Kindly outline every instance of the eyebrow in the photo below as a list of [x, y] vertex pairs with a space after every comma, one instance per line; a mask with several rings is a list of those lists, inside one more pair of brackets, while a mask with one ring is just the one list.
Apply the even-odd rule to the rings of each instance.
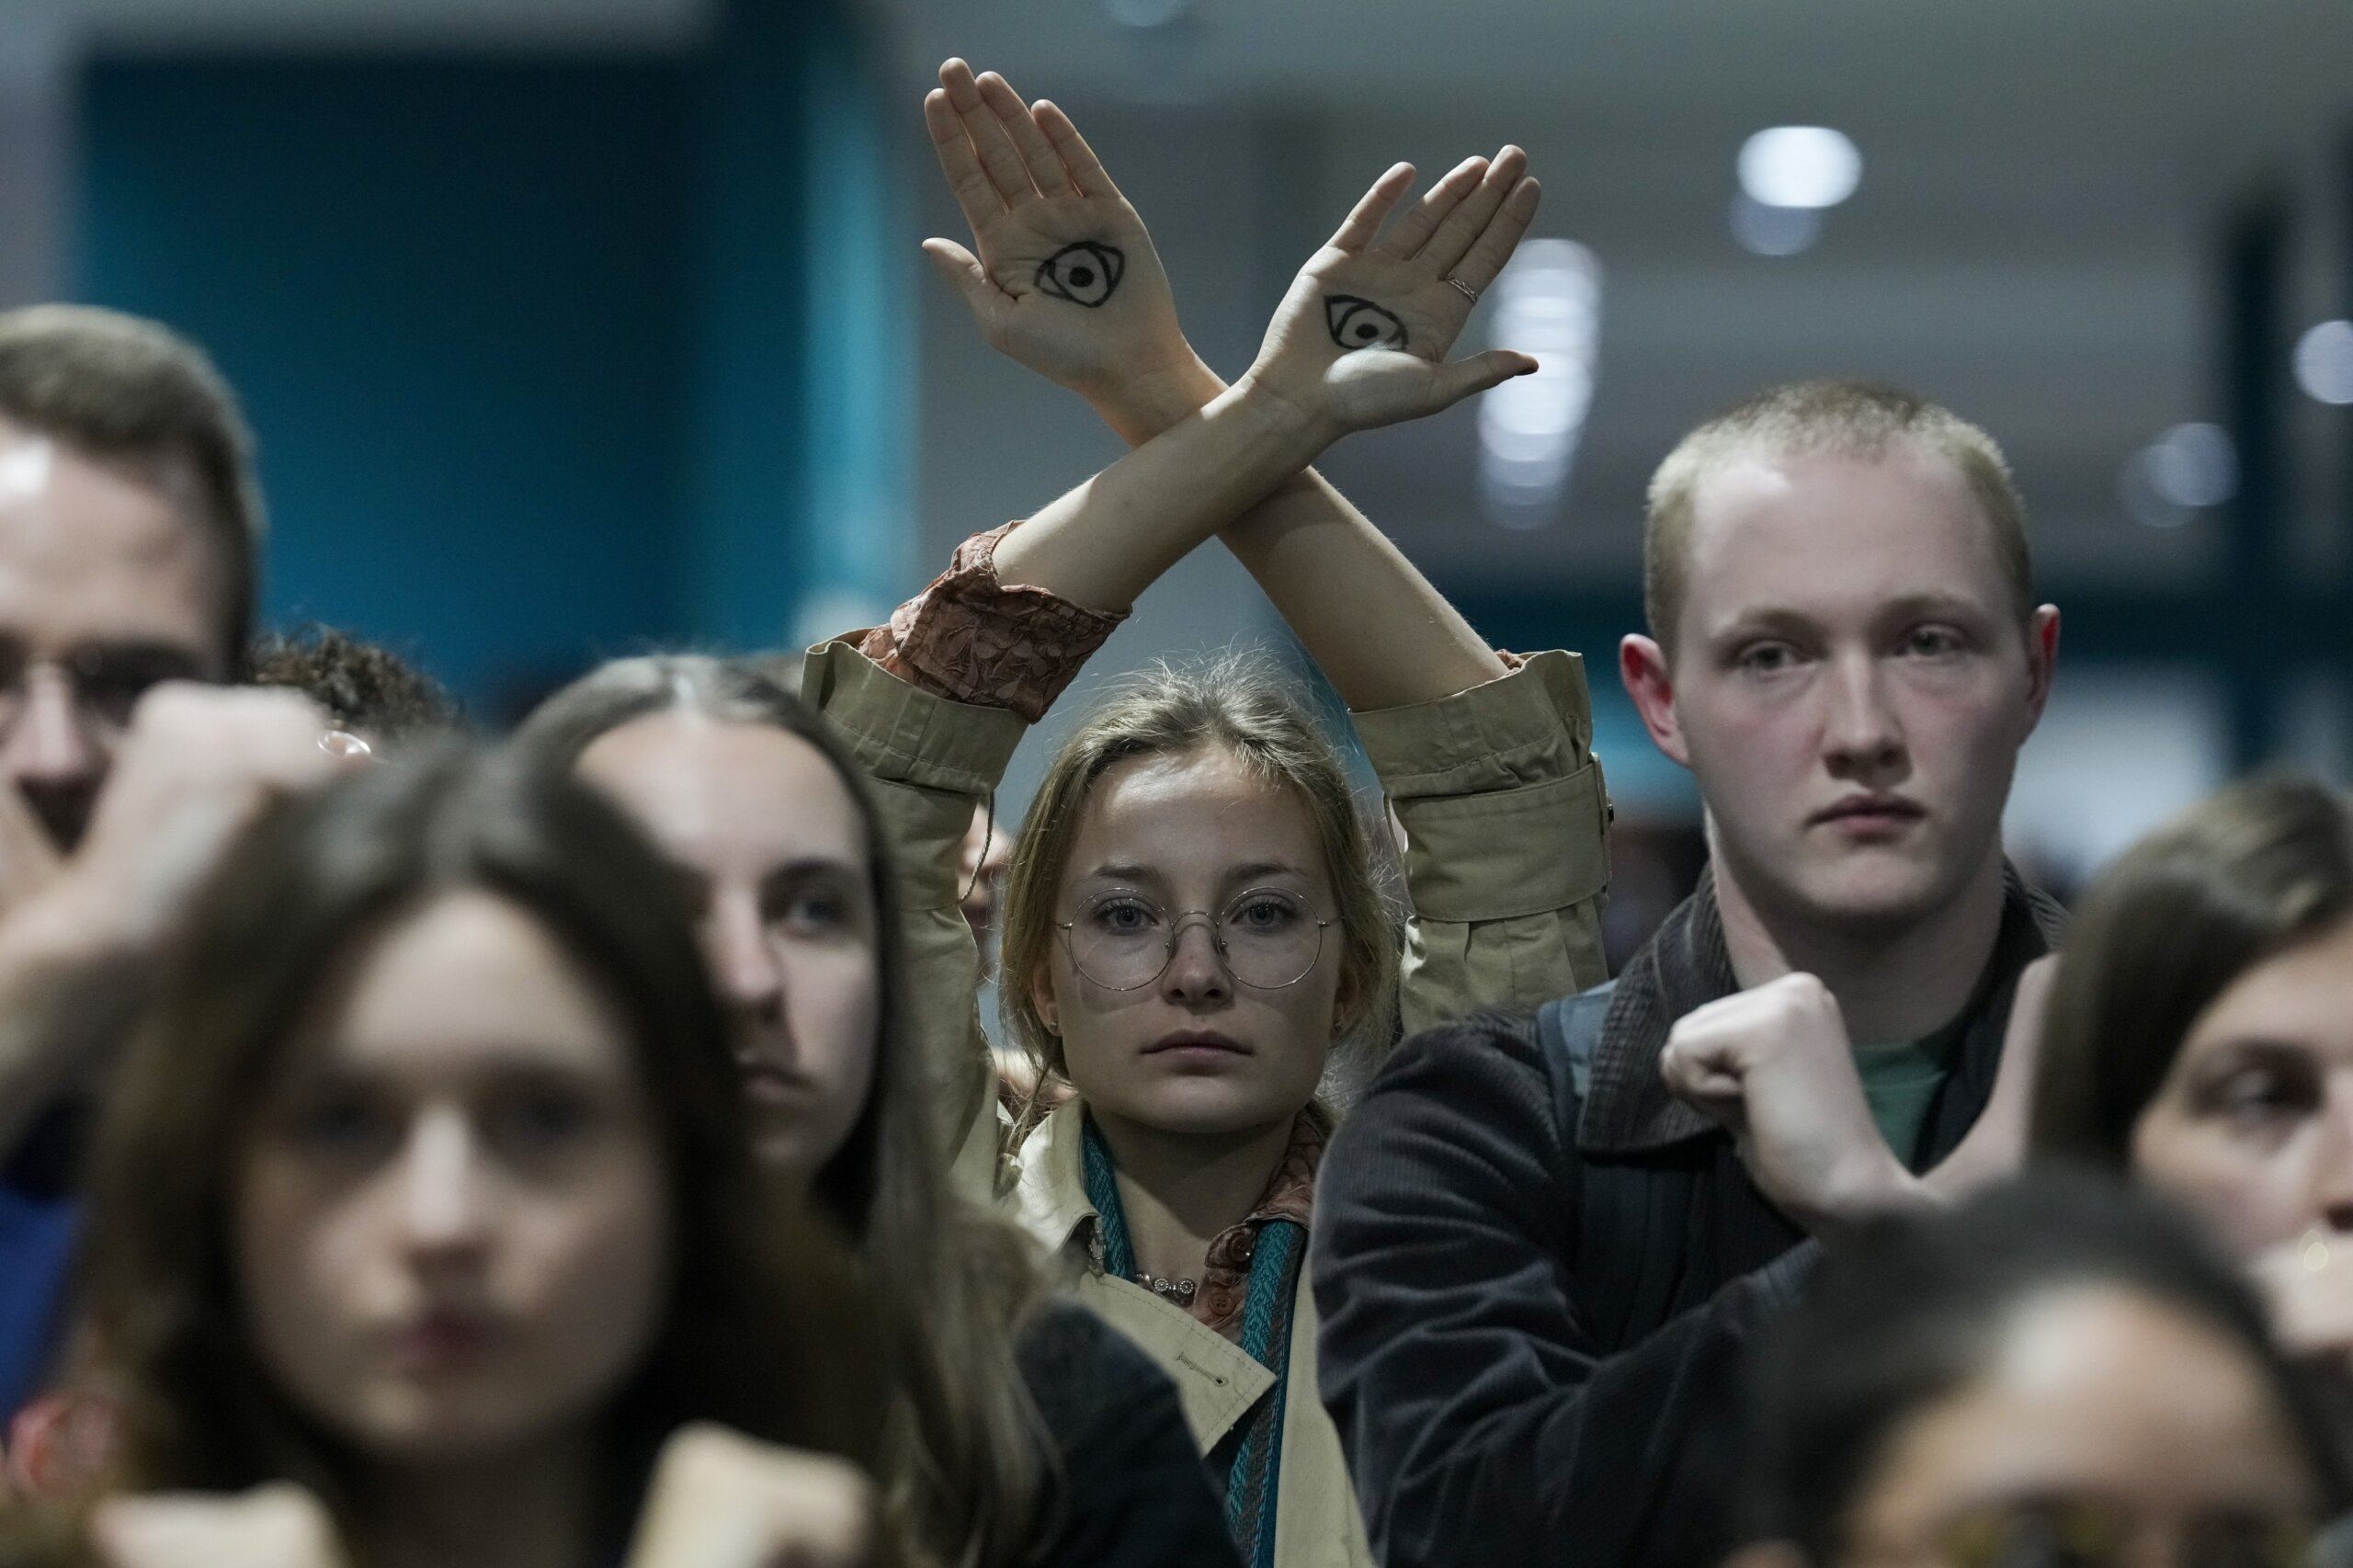
[[[1715, 641], [1763, 634], [1792, 637], [1818, 631], [1823, 623], [1818, 618], [1784, 606], [1746, 607], [1722, 623], [1722, 629], [1709, 634]], [[1909, 622], [1926, 619], [1947, 619], [1972, 622], [1984, 619], [1985, 608], [1958, 596], [1934, 592], [1906, 596], [1876, 608], [1872, 617], [1875, 622]]]
[[[1245, 863], [1222, 872], [1221, 881], [1227, 883], [1271, 876], [1289, 876], [1306, 877], [1309, 873], [1298, 867], [1281, 861], [1264, 860]], [[1095, 868], [1087, 876], [1108, 880], [1160, 883], [1165, 881], [1165, 875], [1154, 868], [1133, 864], [1103, 864]]]

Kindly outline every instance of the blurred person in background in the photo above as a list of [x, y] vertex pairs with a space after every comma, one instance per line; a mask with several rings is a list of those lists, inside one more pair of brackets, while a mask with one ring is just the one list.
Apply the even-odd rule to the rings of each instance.
[[948, 1128], [910, 984], [900, 908], [955, 900], [943, 877], [902, 879], [885, 838], [927, 803], [912, 791], [869, 785], [819, 716], [779, 686], [770, 662], [670, 655], [616, 660], [552, 696], [518, 731], [517, 748], [597, 787], [639, 822], [689, 893], [708, 964], [728, 1011], [731, 1041], [764, 1165], [808, 1189], [862, 1255], [892, 1337], [903, 1409], [883, 1471], [890, 1506], [926, 1562], [988, 1568], [1033, 1563], [1211, 1564], [1233, 1559], [1212, 1494], [1186, 1435], [1175, 1391], [1142, 1356], [1086, 1312], [1049, 1301], [1019, 1236], [956, 1199], [948, 1153], [963, 1128]]
[[463, 725], [463, 713], [457, 700], [439, 682], [388, 648], [333, 627], [312, 622], [290, 633], [268, 633], [256, 640], [248, 652], [248, 679], [255, 687], [292, 688], [309, 698], [339, 731], [358, 740], [371, 751], [457, 733]]
[[267, 813], [198, 896], [168, 959], [156, 1002], [113, 1085], [96, 1144], [85, 1275], [89, 1355], [75, 1375], [81, 1420], [102, 1423], [94, 1468], [0, 1523], [23, 1562], [40, 1545], [125, 1568], [212, 1564], [599, 1568], [734, 1568], [880, 1562], [862, 1466], [877, 1458], [883, 1388], [870, 1305], [791, 1188], [759, 1170], [725, 1028], [669, 873], [615, 809], [564, 779], [452, 753], [364, 774]]
[[2343, 1433], [2353, 1438], [2353, 809], [2343, 795], [2306, 779], [2276, 777], [2234, 785], [2158, 830], [2121, 857], [2088, 891], [2052, 990], [2034, 1097], [2033, 1153], [2122, 1172], [2184, 1202], [2265, 1285], [2284, 1342], [2324, 1377]]
[[1615, 982], [1524, 1013], [1492, 1013], [1428, 1032], [1404, 1046], [1334, 1141], [1315, 1247], [1324, 1393], [1348, 1448], [1376, 1552], [1390, 1568], [1462, 1563], [1695, 1564], [1722, 1552], [1743, 1363], [1755, 1328], [1785, 1305], [1817, 1253], [1808, 1237], [2015, 1165], [2024, 1139], [2025, 1069], [1998, 1076], [2020, 975], [2054, 940], [2059, 913], [2006, 869], [1998, 830], [2018, 754], [2041, 714], [2055, 659], [2058, 611], [2034, 602], [2021, 505], [1991, 437], [1944, 410], [1891, 388], [1834, 381], [1763, 392], [1688, 435], [1654, 477], [1645, 538], [1647, 634], [1624, 639], [1620, 673], [1656, 745], [1696, 776], [1708, 814], [1710, 872]]
[[[926, 244], [994, 346], [1085, 396], [1135, 450], [1027, 521], [968, 540], [947, 573], [882, 627], [819, 650], [809, 691], [878, 773], [939, 790], [926, 874], [952, 888], [958, 831], [1017, 744], [1152, 581], [1214, 532], [1251, 571], [1345, 699], [1412, 835], [1415, 921], [1404, 962], [1407, 1014], [1446, 1017], [1518, 982], [1534, 997], [1597, 975], [1604, 807], [1579, 668], [1563, 653], [1517, 662], [1497, 654], [1308, 463], [1342, 433], [1431, 413], [1529, 363], [1506, 353], [1448, 365], [1442, 357], [1525, 230], [1539, 194], [1518, 149], [1462, 164], [1406, 209], [1407, 166], [1385, 174], [1289, 290], [1251, 369], [1230, 388], [1193, 354], [1144, 226], [1067, 117], [951, 60], [925, 113], [974, 244]], [[1303, 1262], [1319, 1161], [1335, 1110], [1318, 1093], [1337, 1046], [1386, 1043], [1399, 944], [1344, 767], [1286, 680], [1233, 661], [1202, 671], [1153, 670], [1086, 718], [1057, 755], [1017, 841], [1003, 910], [1002, 988], [1009, 1032], [1074, 1099], [1023, 1117], [1010, 1212], [1061, 1267], [1074, 1292], [1142, 1344], [1176, 1382], [1245, 1559], [1255, 1564], [1365, 1563], [1370, 1558], [1336, 1437], [1315, 1396], [1314, 1318]], [[1526, 833], [1552, 833], [1561, 858], [1533, 864], [1521, 853]], [[974, 971], [971, 945], [937, 953], [944, 990], [951, 960]]]
[[[295, 694], [219, 689], [240, 674], [254, 612], [260, 513], [249, 437], [232, 393], [199, 349], [157, 324], [105, 312], [51, 305], [0, 314], [0, 758], [9, 786], [0, 790], [0, 1419], [21, 1400], [52, 1343], [56, 1289], [74, 1230], [73, 1182], [89, 1094], [133, 1011], [145, 968], [173, 914], [229, 838], [264, 800], [325, 777], [336, 763], [319, 744], [325, 719]], [[92, 1007], [108, 1015], [58, 1028], [55, 1015]]]
[[2345, 1499], [2344, 1477], [2303, 1382], [2271, 1343], [2256, 1294], [2170, 1208], [2103, 1182], [2040, 1176], [1996, 1188], [1949, 1212], [1878, 1219], [1838, 1244], [1765, 1347], [1749, 1486], [1753, 1542], [1733, 1554], [1726, 1568], [1859, 1568], [1907, 1563], [1959, 1568], [2121, 1568], [2165, 1562], [2182, 1568], [2310, 1568], [2316, 1524]]

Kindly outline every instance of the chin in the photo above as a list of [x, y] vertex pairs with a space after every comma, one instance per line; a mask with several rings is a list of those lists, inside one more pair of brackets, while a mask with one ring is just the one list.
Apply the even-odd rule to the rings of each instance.
[[1967, 877], [1925, 855], [1866, 852], [1843, 856], [1837, 863], [1809, 869], [1790, 890], [1797, 903], [1812, 911], [1816, 918], [1834, 923], [1906, 924], [1937, 912], [1953, 898]]
[[1226, 1136], [1255, 1131], [1296, 1115], [1305, 1103], [1231, 1084], [1198, 1082], [1161, 1086], [1158, 1091], [1142, 1096], [1120, 1111], [1131, 1121], [1161, 1132], [1201, 1136]]

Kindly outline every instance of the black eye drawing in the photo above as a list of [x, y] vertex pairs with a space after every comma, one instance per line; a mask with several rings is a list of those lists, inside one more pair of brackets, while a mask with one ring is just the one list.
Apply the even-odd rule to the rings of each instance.
[[1355, 296], [1336, 294], [1325, 296], [1327, 324], [1335, 343], [1346, 350], [1377, 347], [1403, 350], [1407, 342], [1407, 330], [1397, 316], [1370, 301]]
[[1040, 264], [1034, 278], [1039, 289], [1051, 296], [1090, 308], [1101, 307], [1115, 290], [1124, 271], [1124, 256], [1120, 249], [1098, 242], [1084, 241], [1067, 245]]

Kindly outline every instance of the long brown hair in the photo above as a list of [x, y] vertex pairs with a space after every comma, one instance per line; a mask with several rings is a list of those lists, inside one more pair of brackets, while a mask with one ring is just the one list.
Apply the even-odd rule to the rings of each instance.
[[2309, 779], [2275, 776], [2224, 789], [2138, 844], [2097, 881], [2075, 923], [2053, 984], [2034, 1097], [2032, 1141], [2036, 1153], [2088, 1161], [2119, 1171], [2128, 1166], [2134, 1127], [2167, 1076], [2191, 1024], [2236, 978], [2256, 965], [2353, 919], [2353, 811], [2344, 797]]
[[870, 1466], [879, 1456], [884, 1372], [848, 1261], [752, 1161], [733, 1062], [688, 918], [659, 860], [620, 813], [579, 786], [506, 760], [451, 751], [374, 768], [267, 812], [241, 841], [194, 905], [102, 1114], [89, 1191], [83, 1300], [95, 1346], [92, 1382], [121, 1403], [119, 1468], [110, 1487], [229, 1491], [290, 1478], [336, 1506], [367, 1460], [299, 1413], [255, 1355], [235, 1282], [232, 1193], [255, 1109], [284, 1062], [298, 1020], [330, 976], [399, 913], [461, 888], [493, 892], [538, 921], [595, 976], [626, 1021], [666, 1172], [676, 1263], [663, 1322], [605, 1417], [621, 1527], [660, 1440], [685, 1421], [709, 1418], [766, 1440], [834, 1451]]
[[894, 861], [861, 773], [819, 716], [755, 660], [676, 654], [614, 660], [549, 698], [519, 728], [514, 744], [546, 766], [569, 770], [595, 739], [642, 717], [671, 712], [780, 730], [807, 743], [826, 760], [856, 803], [865, 827], [877, 919], [881, 1002], [872, 1088], [846, 1143], [814, 1176], [817, 1199], [858, 1244], [885, 1310], [905, 1388], [907, 1440], [894, 1444], [890, 1489], [911, 1538], [959, 1568], [1002, 1568], [1031, 1559], [1048, 1529], [1055, 1470], [1048, 1437], [1013, 1356], [1014, 1337], [1043, 1289], [1022, 1239], [995, 1219], [957, 1201], [948, 1180], [946, 1113], [920, 1043], [907, 1037], [904, 969]]
[[[1038, 1013], [1029, 983], [1049, 960], [1060, 888], [1086, 801], [1103, 776], [1119, 764], [1145, 756], [1183, 756], [1216, 747], [1233, 755], [1267, 785], [1290, 791], [1309, 812], [1333, 887], [1342, 937], [1339, 1044], [1380, 1030], [1391, 1021], [1399, 967], [1398, 928], [1343, 761], [1278, 667], [1264, 654], [1230, 652], [1193, 666], [1156, 664], [1127, 680], [1071, 733], [1051, 760], [1014, 846], [1006, 884], [1000, 1004], [1006, 1029], [1040, 1066], [1040, 1083], [1066, 1075], [1063, 1042]], [[1037, 1119], [1034, 1102], [1024, 1124]]]

